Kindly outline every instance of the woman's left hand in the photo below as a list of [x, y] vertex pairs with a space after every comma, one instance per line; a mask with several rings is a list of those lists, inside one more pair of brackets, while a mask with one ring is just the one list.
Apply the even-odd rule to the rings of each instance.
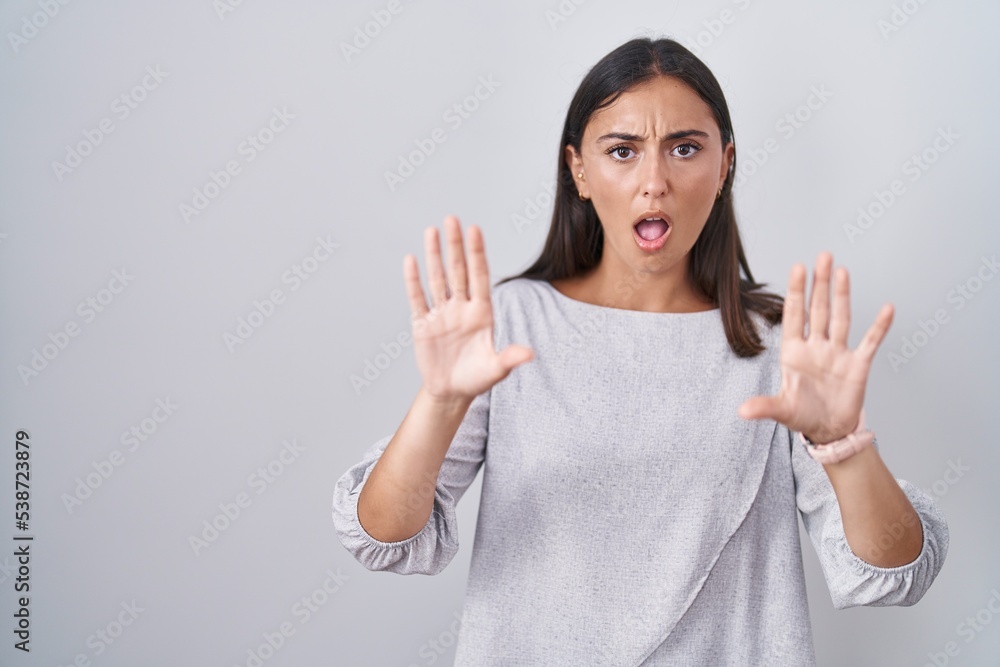
[[780, 358], [781, 388], [777, 396], [754, 396], [739, 406], [738, 415], [747, 419], [771, 418], [819, 443], [835, 441], [853, 432], [858, 425], [871, 363], [892, 322], [894, 310], [892, 304], [885, 304], [855, 350], [847, 349], [850, 321], [849, 278], [847, 270], [842, 266], [836, 271], [832, 312], [830, 305], [830, 282], [833, 259], [829, 252], [821, 252], [817, 260], [809, 306], [808, 337], [805, 333], [805, 311], [804, 302], [806, 267], [801, 264], [793, 265], [783, 309]]

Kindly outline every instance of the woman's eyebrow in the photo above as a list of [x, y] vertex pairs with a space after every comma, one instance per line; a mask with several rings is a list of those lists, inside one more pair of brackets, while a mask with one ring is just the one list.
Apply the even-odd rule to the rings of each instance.
[[[610, 140], [639, 141], [644, 141], [646, 137], [633, 134], [618, 132], [611, 132], [600, 137], [596, 140], [598, 143]], [[709, 139], [710, 135], [703, 131], [694, 129], [675, 131], [663, 138], [666, 141], [693, 136]]]

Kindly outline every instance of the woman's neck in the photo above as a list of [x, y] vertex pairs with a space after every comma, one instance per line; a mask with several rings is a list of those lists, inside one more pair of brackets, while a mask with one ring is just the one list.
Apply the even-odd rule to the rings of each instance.
[[671, 289], [665, 277], [659, 280], [649, 278], [642, 280], [637, 273], [630, 276], [608, 276], [600, 265], [584, 274], [569, 278], [551, 281], [552, 286], [569, 298], [595, 305], [646, 312], [678, 313], [701, 312], [717, 308], [716, 304], [701, 296], [687, 284]]

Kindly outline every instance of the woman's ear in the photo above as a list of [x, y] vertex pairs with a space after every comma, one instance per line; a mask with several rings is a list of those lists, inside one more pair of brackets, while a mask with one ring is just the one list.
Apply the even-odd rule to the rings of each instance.
[[735, 152], [735, 147], [733, 142], [728, 142], [725, 147], [723, 154], [720, 177], [720, 187], [725, 181], [733, 164]]
[[582, 196], [586, 196], [584, 189], [585, 185], [584, 180], [584, 170], [581, 156], [572, 145], [565, 146], [565, 159], [570, 172], [571, 177], [578, 191]]
[[582, 160], [580, 156], [573, 145], [568, 144], [565, 148], [565, 156], [566, 162], [571, 172], [573, 172], [575, 178], [577, 173], [582, 172]]

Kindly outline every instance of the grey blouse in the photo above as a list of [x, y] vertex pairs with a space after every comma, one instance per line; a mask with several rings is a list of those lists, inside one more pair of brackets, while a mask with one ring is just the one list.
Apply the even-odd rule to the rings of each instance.
[[[405, 540], [386, 544], [369, 535], [357, 520], [357, 496], [392, 435], [377, 440], [335, 484], [332, 519], [342, 544], [365, 568], [404, 574], [437, 574], [459, 550], [455, 506], [482, 467], [483, 484], [455, 665], [459, 667], [505, 667], [513, 665], [651, 667], [665, 665], [815, 665], [798, 528], [799, 514], [816, 549], [835, 607], [913, 605], [924, 595], [942, 566], [949, 545], [947, 523], [930, 496], [905, 480], [897, 480], [922, 519], [923, 549], [915, 561], [895, 568], [876, 567], [854, 555], [846, 541], [837, 500], [825, 471], [785, 426], [772, 420], [743, 420], [736, 408], [751, 395], [775, 395], [780, 387], [780, 325], [769, 326], [761, 316], [752, 315], [768, 349], [753, 359], [737, 358], [727, 344], [719, 309], [693, 313], [649, 313], [601, 306], [571, 299], [544, 281], [517, 278], [492, 289], [496, 349], [518, 342], [533, 349], [536, 357], [473, 401], [449, 449], [438, 478], [432, 514], [421, 532]], [[869, 427], [878, 430], [867, 409]]]

